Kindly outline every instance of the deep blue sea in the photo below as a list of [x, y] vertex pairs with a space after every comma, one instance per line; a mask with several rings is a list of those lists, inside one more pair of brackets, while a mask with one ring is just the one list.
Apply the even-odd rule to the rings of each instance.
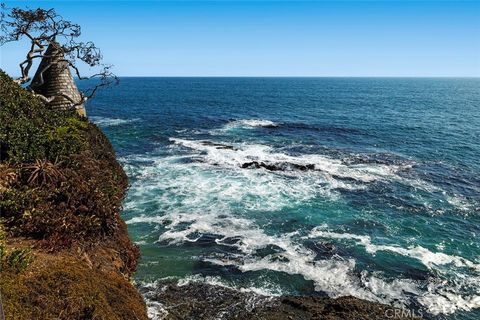
[[[480, 79], [338, 78], [122, 78], [120, 85], [100, 92], [88, 105], [89, 118], [102, 128], [111, 140], [132, 183], [122, 212], [132, 238], [141, 248], [142, 257], [136, 277], [138, 283], [152, 283], [160, 279], [178, 279], [180, 283], [200, 281], [271, 295], [290, 294], [338, 297], [348, 295], [402, 307], [434, 319], [480, 319]], [[151, 316], [161, 313], [161, 303], [149, 302]]]

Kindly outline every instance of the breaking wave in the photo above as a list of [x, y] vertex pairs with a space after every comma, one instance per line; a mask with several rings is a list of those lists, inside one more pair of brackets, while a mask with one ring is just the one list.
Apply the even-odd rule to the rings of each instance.
[[[296, 168], [310, 168], [320, 174], [323, 174], [326, 180], [349, 181], [353, 180], [364, 183], [368, 183], [383, 180], [395, 180], [407, 182], [419, 187], [424, 184], [426, 188], [432, 187], [421, 181], [407, 180], [396, 173], [409, 170], [413, 164], [408, 162], [401, 164], [365, 163], [356, 163], [352, 164], [346, 163], [340, 159], [335, 159], [327, 156], [316, 154], [310, 154], [295, 156], [283, 153], [277, 152], [271, 147], [259, 144], [244, 144], [230, 145], [201, 140], [192, 140], [173, 138], [169, 138], [174, 143], [191, 149], [200, 152], [196, 157], [206, 163], [216, 166], [223, 166], [232, 168], [245, 167], [245, 164], [249, 164], [253, 162], [262, 163], [276, 167], [280, 171], [291, 171]], [[350, 183], [345, 182], [346, 186]]]
[[[299, 237], [299, 233], [295, 232], [277, 236], [268, 235], [251, 220], [236, 218], [229, 215], [212, 213], [208, 214], [179, 215], [169, 214], [161, 218], [153, 219], [146, 217], [137, 217], [126, 222], [130, 224], [146, 222], [164, 224], [168, 230], [160, 236], [159, 241], [177, 245], [188, 242], [195, 242], [205, 235], [211, 235], [212, 242], [219, 246], [235, 247], [239, 253], [230, 255], [206, 257], [203, 261], [222, 266], [235, 266], [243, 272], [270, 270], [294, 275], [298, 274], [314, 282], [316, 290], [324, 292], [331, 297], [350, 295], [367, 300], [391, 304], [399, 307], [410, 305], [416, 301], [431, 314], [450, 313], [459, 310], [467, 311], [480, 307], [480, 289], [475, 281], [480, 279], [468, 278], [459, 273], [452, 282], [438, 277], [424, 281], [407, 279], [386, 279], [378, 272], [357, 271], [355, 259], [336, 256], [326, 260], [317, 260], [315, 252], [303, 245], [299, 239], [306, 238], [324, 238], [354, 240], [366, 247], [367, 252], [373, 254], [378, 251], [387, 251], [421, 260], [424, 265], [438, 272], [443, 272], [438, 265], [450, 265], [454, 267], [467, 267], [479, 271], [479, 265], [460, 257], [432, 251], [421, 247], [407, 248], [396, 246], [373, 244], [369, 237], [345, 233], [338, 233], [327, 231], [325, 226], [315, 228], [305, 237]], [[279, 295], [283, 293], [277, 288], [273, 291], [257, 284], [257, 287], [241, 288], [236, 289], [250, 291], [264, 295]], [[196, 276], [181, 280], [185, 282], [202, 280], [212, 284], [232, 287], [216, 278]], [[258, 251], [273, 245], [277, 250], [262, 257], [257, 256]], [[468, 295], [463, 293], [473, 285], [477, 293]], [[189, 227], [183, 228], [187, 223]]]
[[474, 270], [480, 273], [480, 263], [475, 263], [462, 257], [447, 254], [440, 252], [433, 252], [428, 249], [421, 246], [412, 246], [408, 248], [404, 248], [399, 246], [389, 245], [377, 245], [372, 242], [369, 236], [361, 235], [363, 236], [347, 233], [338, 233], [325, 230], [325, 226], [319, 226], [314, 228], [310, 234], [310, 237], [318, 237], [342, 240], [353, 240], [364, 247], [368, 253], [374, 254], [379, 251], [387, 251], [408, 257], [416, 259], [426, 266], [431, 269], [441, 265], [452, 265], [458, 267], [466, 267]]
[[248, 128], [249, 127], [275, 127], [279, 126], [279, 124], [269, 120], [255, 119], [243, 119], [239, 120], [234, 120], [228, 123], [225, 128], [244, 127]]
[[134, 119], [130, 119], [112, 118], [96, 116], [89, 117], [89, 119], [96, 124], [101, 127], [109, 127], [121, 125], [138, 121], [140, 120], [136, 118]]
[[[131, 217], [126, 220], [129, 225], [150, 224], [155, 226], [152, 232], [158, 235], [157, 243], [169, 246], [181, 246], [201, 243], [230, 250], [214, 251], [199, 257], [203, 262], [218, 266], [233, 266], [244, 274], [266, 270], [292, 275], [300, 275], [306, 280], [313, 282], [315, 289], [332, 297], [350, 295], [363, 299], [399, 306], [417, 305], [432, 314], [449, 314], [459, 310], [468, 311], [480, 306], [480, 272], [480, 264], [457, 255], [450, 255], [441, 251], [435, 252], [423, 246], [376, 242], [369, 236], [331, 230], [325, 225], [302, 228], [292, 232], [273, 233], [266, 228], [270, 223], [267, 214], [277, 215], [313, 201], [337, 201], [341, 195], [338, 190], [356, 191], [368, 189], [378, 183], [384, 184], [397, 183], [425, 192], [442, 192], [439, 188], [425, 181], [408, 174], [414, 165], [411, 161], [370, 161], [357, 157], [350, 161], [319, 154], [292, 155], [263, 144], [229, 143], [201, 140], [170, 138], [172, 143], [168, 155], [162, 154], [131, 155], [121, 159], [133, 181], [125, 207]], [[373, 256], [381, 252], [416, 260], [432, 272], [426, 279], [393, 278], [378, 270], [363, 270], [355, 257], [336, 253], [328, 256], [320, 256], [307, 243], [324, 240], [364, 249], [365, 253]], [[236, 287], [218, 278], [195, 275], [181, 281], [205, 281], [265, 295], [282, 295], [281, 288], [270, 289], [261, 285]], [[163, 306], [154, 301], [148, 306], [152, 317], [162, 318]]]

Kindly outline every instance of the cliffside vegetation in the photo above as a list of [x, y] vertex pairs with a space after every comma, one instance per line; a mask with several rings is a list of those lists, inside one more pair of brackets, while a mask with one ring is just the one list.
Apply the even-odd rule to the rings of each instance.
[[122, 201], [128, 184], [127, 177], [115, 158], [115, 154], [107, 138], [96, 126], [73, 111], [54, 110], [22, 88], [0, 70], [0, 283], [6, 319], [146, 319], [145, 305], [139, 294], [127, 279], [135, 270], [139, 253], [128, 237], [126, 226], [119, 216]]

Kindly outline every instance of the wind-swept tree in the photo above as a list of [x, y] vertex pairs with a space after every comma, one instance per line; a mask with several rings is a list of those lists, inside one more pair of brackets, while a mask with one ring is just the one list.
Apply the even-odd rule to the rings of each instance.
[[[19, 63], [21, 76], [15, 81], [20, 84], [24, 84], [33, 91], [44, 83], [44, 73], [48, 70], [54, 68], [67, 68], [73, 70], [75, 75], [81, 80], [92, 79], [97, 79], [91, 88], [81, 91], [78, 100], [62, 94], [63, 98], [71, 102], [71, 107], [81, 105], [95, 94], [98, 88], [118, 82], [118, 78], [111, 72], [111, 65], [102, 63], [102, 54], [93, 42], [82, 42], [77, 40], [81, 34], [81, 29], [79, 25], [66, 20], [53, 9], [46, 10], [41, 8], [33, 9], [7, 8], [5, 4], [1, 4], [0, 29], [1, 27], [0, 45], [26, 39], [29, 44], [29, 48], [25, 59]], [[31, 81], [30, 72], [36, 58], [42, 61], [34, 77], [35, 83]], [[82, 75], [78, 67], [82, 63], [88, 66], [90, 70], [95, 70], [89, 75]], [[34, 93], [48, 103], [59, 97], [45, 96], [39, 93]]]

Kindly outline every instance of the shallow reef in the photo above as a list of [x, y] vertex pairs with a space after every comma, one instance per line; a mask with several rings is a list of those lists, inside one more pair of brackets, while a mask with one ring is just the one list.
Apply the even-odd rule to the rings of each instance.
[[157, 318], [166, 319], [254, 319], [276, 320], [280, 319], [311, 320], [315, 319], [330, 320], [369, 320], [392, 319], [404, 320], [409, 319], [419, 319], [412, 313], [380, 304], [351, 297], [343, 297], [335, 299], [324, 297], [300, 297], [290, 296], [272, 297], [264, 296], [251, 292], [243, 292], [226, 287], [199, 282], [192, 282], [187, 284], [179, 285], [172, 281], [158, 282], [154, 287], [150, 286], [139, 288], [149, 300], [151, 307], [159, 310], [156, 314]]

